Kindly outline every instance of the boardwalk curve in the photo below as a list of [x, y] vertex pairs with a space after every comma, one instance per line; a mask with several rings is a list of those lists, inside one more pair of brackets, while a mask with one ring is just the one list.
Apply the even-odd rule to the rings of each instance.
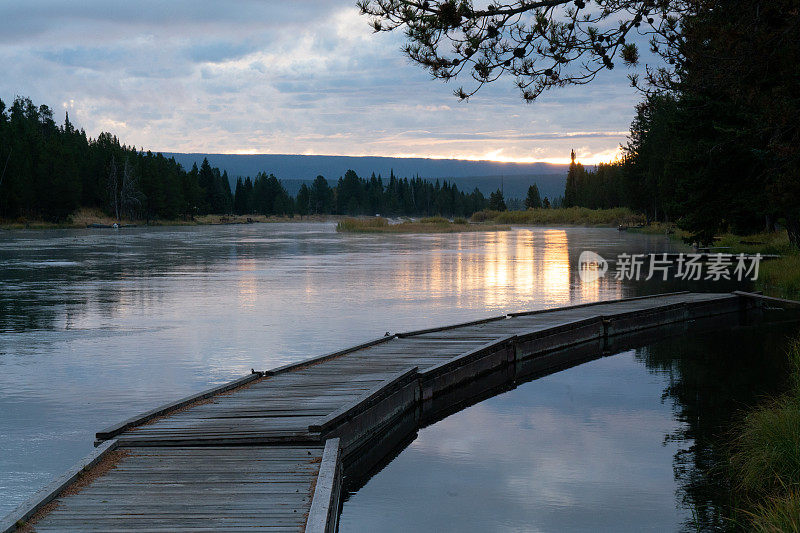
[[369, 444], [390, 434], [400, 439], [406, 426], [413, 429], [521, 380], [526, 377], [578, 363], [613, 346], [616, 339], [633, 338], [639, 332], [716, 318], [735, 325], [760, 312], [765, 298], [749, 293], [696, 293], [680, 292], [506, 315], [477, 321], [391, 335], [344, 350], [275, 369], [254, 372], [228, 384], [173, 402], [97, 432], [97, 448], [92, 455], [0, 521], [0, 532], [10, 532], [22, 527], [42, 531], [336, 531], [344, 464], [381, 461], [380, 451]]

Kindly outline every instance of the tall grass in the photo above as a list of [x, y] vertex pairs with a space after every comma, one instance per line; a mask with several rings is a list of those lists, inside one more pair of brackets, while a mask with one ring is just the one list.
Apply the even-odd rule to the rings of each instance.
[[755, 510], [747, 514], [750, 518], [750, 530], [756, 533], [769, 533], [800, 532], [800, 493], [794, 492], [782, 498], [770, 498], [765, 502], [756, 505]]
[[577, 225], [600, 226], [633, 225], [645, 223], [645, 216], [637, 214], [627, 208], [599, 209], [592, 209], [580, 207], [572, 207], [568, 208], [546, 209], [530, 209], [523, 211], [481, 211], [472, 215], [472, 222], [490, 222], [502, 224], [551, 225]]
[[766, 496], [781, 492], [800, 489], [800, 398], [795, 394], [791, 394], [768, 405], [759, 407], [748, 413], [741, 425], [741, 431], [734, 444], [734, 452], [731, 457], [731, 464], [737, 474], [736, 478], [739, 490], [746, 495]]
[[755, 254], [755, 253], [780, 255], [780, 258], [763, 261], [760, 265], [759, 277], [756, 283], [756, 288], [771, 296], [793, 299], [800, 298], [800, 251], [793, 247], [789, 240], [786, 230], [774, 232], [749, 235], [744, 237], [732, 234], [722, 234], [715, 245], [730, 248], [725, 252]]
[[751, 530], [766, 532], [791, 531], [800, 532], [800, 339], [788, 350], [792, 366], [793, 385], [790, 392], [778, 399], [749, 411], [736, 428], [729, 461], [731, 479], [736, 493], [745, 504], [743, 515], [749, 518]]
[[714, 246], [729, 247], [732, 253], [755, 253], [784, 255], [798, 252], [792, 246], [789, 240], [787, 232], [784, 230], [768, 233], [767, 232], [743, 236], [728, 233], [720, 235], [715, 242]]
[[764, 293], [773, 296], [791, 299], [796, 299], [800, 298], [800, 254], [795, 253], [775, 260], [766, 261], [761, 263], [759, 277], [757, 281], [757, 287], [764, 291]]
[[439, 216], [434, 216], [432, 217], [425, 217], [418, 220], [418, 223], [427, 224], [433, 224], [448, 225], [452, 223], [446, 218]]
[[[747, 254], [780, 255], [779, 259], [771, 259], [761, 262], [759, 269], [759, 276], [755, 284], [756, 289], [761, 290], [767, 295], [776, 297], [792, 299], [800, 299], [800, 251], [791, 244], [786, 230], [754, 234], [745, 236], [728, 233], [717, 236], [714, 246], [726, 248], [720, 252], [735, 254], [743, 253]], [[679, 241], [687, 240], [689, 234], [671, 224], [657, 223], [652, 223], [646, 226], [632, 230], [640, 233], [653, 234], [668, 234], [672, 238]]]
[[388, 227], [389, 224], [387, 219], [380, 217], [376, 217], [372, 218], [365, 218], [361, 219], [357, 218], [346, 218], [338, 222], [336, 230], [340, 232], [375, 232], [380, 231]]
[[337, 223], [337, 231], [342, 232], [367, 233], [442, 233], [472, 231], [486, 231], [507, 230], [508, 226], [470, 224], [466, 219], [456, 218], [453, 222], [443, 217], [426, 217], [415, 221], [411, 220], [391, 225], [388, 220], [381, 217], [373, 218], [346, 218]]

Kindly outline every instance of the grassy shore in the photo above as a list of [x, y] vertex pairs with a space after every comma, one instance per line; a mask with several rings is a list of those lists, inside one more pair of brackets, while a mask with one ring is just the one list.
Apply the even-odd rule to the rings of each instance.
[[[737, 529], [762, 533], [794, 532], [800, 533], [800, 338], [788, 351], [792, 366], [791, 378], [793, 382], [790, 392], [745, 412], [740, 422], [731, 430], [729, 463], [725, 469], [735, 497], [733, 525]], [[800, 299], [800, 252], [792, 246], [785, 231], [742, 236], [728, 233], [717, 236], [714, 243], [723, 253], [778, 254], [781, 258], [762, 262], [756, 288], [771, 296], [793, 299]], [[673, 225], [652, 224], [632, 231], [650, 234], [665, 234], [683, 243], [689, 235]]]
[[225, 215], [213, 214], [196, 216], [190, 219], [140, 219], [119, 221], [98, 209], [91, 209], [83, 208], [70, 215], [66, 220], [59, 222], [51, 222], [40, 220], [19, 219], [15, 220], [0, 220], [0, 229], [8, 230], [29, 229], [70, 229], [85, 228], [92, 224], [111, 225], [116, 223], [140, 226], [187, 226], [233, 224], [289, 222], [322, 222], [339, 219], [342, 217], [332, 215], [280, 216], [250, 215]]
[[[381, 217], [344, 219], [340, 216], [313, 215], [302, 217], [284, 217], [257, 215], [203, 215], [188, 219], [163, 220], [165, 219], [122, 221], [127, 224], [159, 226], [232, 224], [254, 222], [323, 221], [337, 220], [349, 222], [340, 226], [339, 231], [406, 233], [421, 233], [504, 230], [507, 225], [562, 225], [615, 227], [619, 225], [638, 225], [644, 223], [644, 217], [624, 208], [601, 210], [574, 207], [553, 209], [532, 209], [525, 211], [481, 211], [472, 215], [470, 224], [466, 219], [458, 218], [451, 221], [442, 217], [431, 217], [395, 224], [376, 222]], [[91, 224], [111, 225], [118, 220], [97, 209], [79, 209], [64, 221], [56, 223], [39, 220], [0, 220], [0, 229], [30, 229], [83, 228]]]
[[800, 338], [790, 347], [789, 355], [793, 369], [793, 386], [788, 394], [749, 411], [734, 430], [728, 469], [729, 478], [740, 502], [737, 511], [739, 526], [745, 530], [765, 533], [784, 532], [800, 532]]
[[[759, 276], [756, 282], [756, 289], [761, 290], [767, 295], [777, 297], [791, 299], [800, 299], [800, 251], [792, 246], [788, 238], [786, 230], [774, 232], [743, 236], [727, 233], [717, 236], [714, 243], [714, 247], [720, 247], [720, 252], [736, 254], [742, 253], [751, 254], [772, 254], [781, 255], [779, 259], [763, 261], [760, 266]], [[688, 239], [689, 234], [670, 224], [653, 223], [647, 226], [629, 230], [649, 234], [665, 234], [678, 241], [683, 242]]]
[[452, 221], [442, 217], [429, 217], [416, 220], [405, 221], [391, 225], [387, 219], [380, 217], [372, 217], [370, 218], [346, 218], [337, 223], [337, 231], [341, 232], [364, 233], [446, 233], [480, 231], [488, 231], [509, 230], [508, 226], [501, 225], [473, 224], [462, 218], [456, 218]]
[[800, 251], [790, 244], [786, 230], [772, 233], [763, 233], [744, 237], [731, 234], [721, 235], [715, 246], [730, 247], [730, 253], [769, 254], [777, 254], [782, 256], [778, 259], [761, 262], [759, 277], [756, 283], [756, 287], [767, 295], [791, 299], [800, 299]]
[[626, 208], [600, 209], [591, 209], [578, 207], [549, 209], [541, 208], [522, 211], [493, 211], [487, 210], [474, 213], [471, 219], [474, 222], [489, 222], [499, 224], [534, 225], [562, 225], [595, 226], [639, 225], [645, 223], [645, 218]]

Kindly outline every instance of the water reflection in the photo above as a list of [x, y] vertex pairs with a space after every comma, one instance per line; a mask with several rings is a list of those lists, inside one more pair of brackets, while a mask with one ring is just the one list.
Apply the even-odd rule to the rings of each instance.
[[256, 274], [257, 264], [255, 260], [246, 258], [236, 260], [235, 265], [239, 274], [238, 289], [239, 307], [244, 310], [254, 308], [258, 294], [258, 284]]
[[741, 408], [753, 404], [761, 395], [778, 393], [785, 387], [786, 346], [790, 337], [798, 333], [798, 325], [729, 329], [722, 330], [675, 327], [672, 336], [665, 330], [662, 340], [549, 375], [487, 399], [419, 431], [417, 437], [373, 478], [357, 483], [342, 512], [340, 531], [716, 531], [728, 528], [730, 494], [715, 472], [724, 442], [723, 433]]
[[175, 398], [235, 378], [253, 368], [269, 368], [361, 342], [391, 332], [471, 320], [502, 313], [660, 291], [661, 285], [606, 281], [585, 289], [571, 267], [584, 248], [607, 254], [670, 251], [672, 245], [662, 237], [620, 234], [617, 230], [532, 228], [507, 232], [440, 235], [338, 235], [331, 224], [262, 224], [238, 226], [0, 232], [0, 450], [0, 515], [89, 451], [95, 430]]
[[[296, 224], [271, 227], [128, 230], [122, 233], [80, 231], [42, 232], [34, 236], [5, 231], [0, 237], [0, 278], [4, 289], [0, 297], [0, 332], [63, 328], [68, 316], [104, 317], [112, 321], [130, 317], [132, 310], [160, 305], [176, 297], [187, 297], [184, 288], [176, 295], [173, 283], [191, 284], [212, 298], [230, 281], [235, 282], [240, 307], [250, 309], [262, 304], [255, 303], [263, 294], [276, 290], [272, 283], [283, 277], [303, 276], [302, 290], [310, 297], [318, 297], [323, 287], [321, 276], [360, 291], [368, 286], [411, 302], [433, 298], [448, 299], [466, 312], [496, 309], [542, 307], [622, 294], [622, 285], [609, 279], [590, 285], [578, 283], [570, 266], [577, 250], [608, 246], [610, 236], [614, 247], [650, 246], [648, 238], [620, 236], [604, 230], [522, 229], [510, 232], [425, 236], [343, 237], [330, 233], [332, 227]], [[569, 234], [577, 241], [570, 249]]]
[[476, 283], [484, 283], [487, 288], [486, 294], [487, 298], [486, 303], [487, 307], [495, 307], [502, 298], [508, 289], [510, 276], [509, 270], [512, 266], [508, 260], [509, 255], [508, 244], [509, 237], [507, 232], [497, 232], [487, 241], [487, 259], [484, 266], [485, 270], [482, 281], [480, 278], [480, 273], [476, 271], [474, 279]]
[[716, 531], [730, 528], [732, 496], [718, 467], [725, 455], [725, 436], [740, 410], [787, 388], [788, 362], [785, 356], [789, 339], [798, 334], [798, 326], [788, 326], [764, 331], [746, 331], [738, 334], [716, 333], [692, 338], [690, 343], [676, 338], [637, 351], [637, 357], [650, 371], [667, 378], [662, 398], [672, 405], [675, 418], [679, 423], [674, 430], [665, 434], [665, 442], [676, 443], [680, 448], [674, 455], [673, 464], [678, 490], [679, 505], [692, 511], [686, 522], [686, 530]]
[[548, 303], [557, 304], [564, 304], [570, 301], [570, 270], [567, 235], [565, 231], [548, 229], [543, 232], [543, 250], [541, 267], [543, 274], [545, 293], [548, 299]]

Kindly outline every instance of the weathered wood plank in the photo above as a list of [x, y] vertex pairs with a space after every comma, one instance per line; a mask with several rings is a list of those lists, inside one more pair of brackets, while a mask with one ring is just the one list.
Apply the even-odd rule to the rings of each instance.
[[396, 337], [392, 335], [388, 335], [351, 347], [327, 354], [322, 355], [302, 361], [281, 366], [264, 372], [265, 375], [274, 375], [302, 368], [331, 359], [362, 349], [366, 348], [392, 340]]
[[[296, 531], [304, 527], [324, 448], [317, 445], [310, 447], [277, 446], [130, 448], [116, 466], [78, 491], [58, 498], [56, 507], [35, 524], [36, 530], [132, 530], [199, 526], [219, 529], [271, 527], [290, 527]], [[117, 445], [119, 441], [114, 440], [103, 446]]]
[[797, 301], [780, 298], [765, 296], [762, 294], [753, 292], [735, 291], [732, 293], [742, 297], [760, 302], [774, 304], [782, 307], [786, 307], [794, 309], [800, 308], [800, 302]]
[[601, 305], [614, 304], [659, 298], [665, 298], [675, 296], [681, 296], [691, 294], [689, 291], [678, 291], [678, 292], [649, 295], [612, 300], [606, 300], [600, 301], [548, 309], [511, 313], [507, 316], [514, 317], [518, 317], [536, 315], [567, 310], [579, 309]]
[[96, 438], [100, 441], [107, 440], [119, 434], [132, 427], [139, 425], [159, 416], [161, 416], [190, 404], [233, 389], [244, 385], [262, 377], [264, 373], [253, 371], [252, 373], [229, 383], [214, 387], [161, 406], [147, 412], [106, 428], [96, 433]]
[[334, 533], [338, 528], [339, 501], [341, 489], [341, 467], [340, 442], [337, 437], [326, 441], [313, 498], [305, 527], [306, 533]]
[[416, 335], [420, 335], [428, 333], [445, 331], [485, 323], [507, 319], [507, 315], [502, 315], [478, 320], [451, 325], [418, 330], [395, 334], [400, 338], [411, 337]]
[[111, 440], [98, 447], [63, 474], [33, 495], [0, 521], [0, 532], [9, 533], [16, 530], [19, 525], [23, 523], [58, 496], [65, 488], [73, 483], [82, 474], [96, 464], [108, 453], [116, 448], [118, 444], [116, 440]]
[[342, 422], [347, 418], [351, 418], [360, 413], [370, 408], [393, 392], [400, 389], [409, 383], [416, 381], [418, 368], [413, 367], [391, 376], [372, 389], [368, 391], [353, 402], [344, 405], [335, 411], [331, 413], [318, 423], [309, 426], [309, 431], [319, 433], [330, 430], [336, 425]]

